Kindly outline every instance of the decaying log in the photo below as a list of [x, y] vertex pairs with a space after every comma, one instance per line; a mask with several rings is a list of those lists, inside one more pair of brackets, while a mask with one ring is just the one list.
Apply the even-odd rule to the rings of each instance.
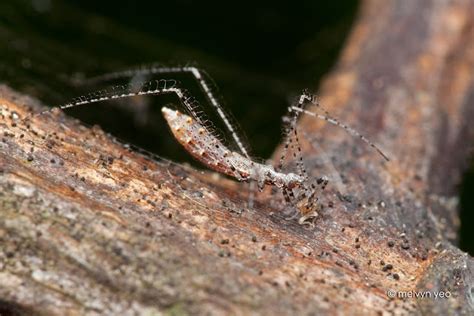
[[[363, 131], [384, 148], [393, 160], [387, 163], [363, 145], [343, 132], [306, 117], [299, 122], [305, 164], [313, 177], [326, 173], [334, 180], [320, 197], [325, 207], [313, 230], [283, 216], [282, 197], [268, 188], [257, 196], [255, 208], [248, 209], [246, 187], [234, 181], [162, 160], [154, 161], [127, 148], [97, 128], [87, 128], [61, 114], [34, 117], [26, 123], [20, 119], [40, 110], [39, 103], [4, 86], [0, 89], [0, 313], [59, 314], [105, 313], [110, 314], [157, 313], [202, 314], [310, 314], [328, 312], [359, 314], [398, 313], [473, 314], [473, 259], [453, 246], [458, 226], [456, 188], [473, 142], [474, 94], [474, 5], [467, 1], [372, 1], [365, 3], [340, 62], [322, 86], [321, 99], [334, 115]], [[432, 297], [421, 299], [406, 297], [415, 293], [431, 293]], [[434, 298], [441, 290], [448, 298]]]

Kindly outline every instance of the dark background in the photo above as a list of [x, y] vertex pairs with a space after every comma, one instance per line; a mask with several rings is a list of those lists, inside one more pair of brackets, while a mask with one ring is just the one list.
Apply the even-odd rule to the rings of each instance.
[[[240, 1], [236, 4], [219, 1], [123, 1], [55, 0], [9, 0], [0, 2], [0, 74], [2, 81], [18, 90], [37, 97], [50, 106], [67, 102], [71, 98], [100, 88], [73, 85], [71, 78], [92, 76], [133, 66], [157, 62], [173, 65], [184, 65], [191, 62], [205, 69], [217, 83], [229, 109], [247, 136], [252, 153], [255, 157], [268, 158], [281, 139], [281, 119], [290, 100], [305, 88], [316, 89], [321, 78], [334, 64], [356, 17], [358, 1], [291, 1], [284, 4]], [[178, 100], [164, 97], [158, 99], [121, 102], [117, 105], [97, 104], [72, 109], [67, 112], [90, 124], [98, 124], [105, 130], [126, 141], [173, 160], [192, 162], [189, 156], [172, 138], [160, 114], [161, 105]], [[474, 174], [472, 167], [464, 179], [461, 197], [461, 213], [462, 217], [461, 248], [474, 254], [474, 231], [467, 226], [473, 220], [474, 201], [472, 194], [474, 186]], [[197, 84], [188, 76], [177, 76], [202, 102]]]

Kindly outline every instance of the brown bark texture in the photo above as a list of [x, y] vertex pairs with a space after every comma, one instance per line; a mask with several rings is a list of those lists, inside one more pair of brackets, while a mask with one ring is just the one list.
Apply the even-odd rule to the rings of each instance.
[[[298, 123], [304, 161], [312, 179], [326, 174], [332, 181], [320, 196], [320, 203], [325, 206], [312, 230], [284, 217], [285, 205], [282, 195], [269, 187], [257, 194], [254, 208], [247, 206], [248, 193], [245, 184], [163, 160], [153, 160], [130, 149], [97, 128], [88, 128], [60, 113], [35, 117], [25, 123], [22, 118], [41, 109], [40, 103], [3, 86], [0, 92], [0, 314], [78, 315], [83, 314], [336, 314], [474, 314], [474, 260], [455, 247], [459, 222], [457, 211], [457, 188], [474, 140], [474, 1], [365, 1], [339, 63], [324, 82], [320, 94], [322, 102], [336, 117], [363, 132], [383, 148], [392, 159], [388, 163], [362, 143], [338, 129], [305, 115]], [[432, 296], [423, 298], [409, 297], [418, 293]]]

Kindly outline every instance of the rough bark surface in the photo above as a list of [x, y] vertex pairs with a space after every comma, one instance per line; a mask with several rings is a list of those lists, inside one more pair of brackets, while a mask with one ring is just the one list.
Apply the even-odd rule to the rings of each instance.
[[[325, 207], [314, 229], [308, 229], [293, 220], [285, 220], [282, 196], [268, 188], [257, 196], [255, 208], [248, 209], [245, 186], [209, 172], [202, 172], [161, 160], [154, 161], [127, 148], [97, 128], [87, 128], [61, 114], [33, 117], [27, 125], [20, 119], [41, 109], [38, 102], [4, 87], [0, 91], [0, 314], [132, 314], [136, 313], [203, 314], [312, 314], [325, 313], [378, 314], [383, 313], [472, 314], [474, 310], [474, 260], [455, 247], [458, 225], [456, 189], [474, 139], [474, 3], [469, 1], [373, 1], [365, 3], [339, 64], [323, 84], [321, 98], [326, 107], [343, 121], [355, 126], [383, 147], [393, 160], [389, 163], [343, 132], [305, 116], [299, 123], [305, 166], [314, 177], [326, 174], [333, 180], [320, 196]], [[432, 294], [431, 298], [409, 298], [416, 291]], [[449, 292], [450, 298], [433, 298], [438, 291]], [[389, 289], [398, 297], [389, 297]]]

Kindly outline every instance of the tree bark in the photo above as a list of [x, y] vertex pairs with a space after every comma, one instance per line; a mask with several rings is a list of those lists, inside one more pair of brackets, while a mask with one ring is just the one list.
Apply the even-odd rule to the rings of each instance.
[[[302, 117], [298, 126], [302, 141], [304, 162], [312, 178], [326, 174], [332, 179], [327, 189], [320, 193], [323, 209], [314, 229], [308, 229], [294, 221], [285, 219], [283, 197], [269, 188], [257, 195], [255, 207], [248, 209], [245, 185], [208, 172], [202, 172], [163, 160], [152, 160], [121, 144], [97, 128], [87, 128], [61, 114], [33, 117], [27, 125], [20, 119], [40, 110], [39, 103], [4, 86], [0, 91], [1, 120], [0, 125], [0, 314], [132, 314], [136, 313], [219, 314], [317, 314], [321, 313], [366, 314], [394, 313], [473, 314], [474, 268], [473, 259], [455, 247], [459, 222], [457, 212], [457, 187], [473, 144], [474, 94], [474, 6], [470, 1], [371, 1], [364, 2], [358, 21], [337, 66], [324, 82], [320, 99], [332, 114], [363, 131], [392, 157], [388, 163], [362, 143], [331, 126], [324, 125], [310, 117]], [[420, 293], [431, 298], [409, 297]]]

